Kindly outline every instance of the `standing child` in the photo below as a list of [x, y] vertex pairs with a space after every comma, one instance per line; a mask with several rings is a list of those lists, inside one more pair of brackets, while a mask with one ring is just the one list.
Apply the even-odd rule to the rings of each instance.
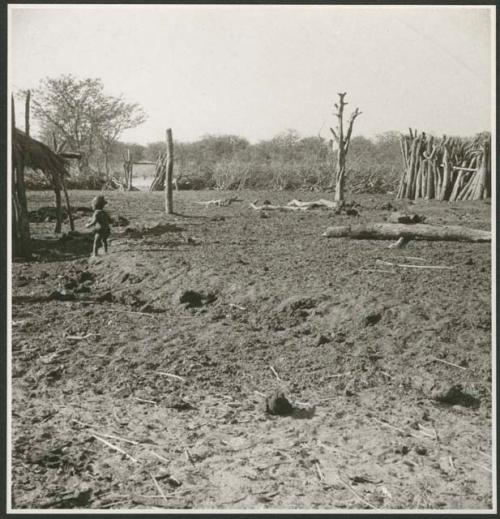
[[110, 222], [111, 220], [108, 214], [104, 211], [104, 207], [107, 203], [103, 195], [97, 195], [92, 201], [92, 208], [94, 212], [93, 216], [90, 222], [86, 224], [86, 227], [90, 227], [94, 226], [95, 232], [92, 257], [98, 256], [98, 249], [102, 246], [104, 247], [104, 253], [107, 253], [108, 245], [107, 241], [110, 234]]

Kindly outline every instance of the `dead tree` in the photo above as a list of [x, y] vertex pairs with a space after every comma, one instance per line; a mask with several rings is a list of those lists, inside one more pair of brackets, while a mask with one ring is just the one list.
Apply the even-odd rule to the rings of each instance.
[[174, 155], [172, 134], [172, 130], [169, 128], [166, 132], [166, 144], [167, 148], [166, 163], [166, 173], [165, 196], [165, 208], [167, 214], [173, 214], [173, 192], [172, 187], [173, 167]]
[[344, 193], [346, 166], [346, 158], [348, 151], [352, 134], [353, 126], [355, 120], [361, 113], [358, 108], [351, 114], [346, 133], [344, 133], [344, 108], [348, 103], [344, 101], [345, 93], [339, 93], [339, 103], [334, 103], [337, 110], [336, 114], [338, 122], [336, 132], [332, 127], [330, 130], [333, 136], [332, 148], [335, 153], [335, 143], [337, 148], [337, 155], [335, 175], [331, 177], [333, 178], [329, 188], [335, 187], [335, 195], [334, 200], [340, 203], [344, 203]]

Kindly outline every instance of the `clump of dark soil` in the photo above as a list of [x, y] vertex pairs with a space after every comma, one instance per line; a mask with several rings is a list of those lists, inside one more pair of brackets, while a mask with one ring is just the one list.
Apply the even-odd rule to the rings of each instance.
[[285, 395], [283, 391], [277, 390], [270, 395], [266, 398], [266, 412], [273, 415], [286, 416], [291, 415], [294, 411], [294, 407], [290, 402]]
[[216, 294], [210, 293], [206, 294], [192, 290], [187, 290], [180, 294], [179, 303], [183, 305], [187, 308], [198, 308], [209, 304], [215, 301], [217, 298]]

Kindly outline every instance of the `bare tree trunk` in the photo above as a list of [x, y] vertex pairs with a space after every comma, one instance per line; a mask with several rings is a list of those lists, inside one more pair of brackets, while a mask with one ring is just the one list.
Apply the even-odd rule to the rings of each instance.
[[173, 167], [174, 155], [172, 133], [172, 129], [167, 129], [166, 136], [167, 151], [166, 174], [165, 197], [165, 206], [167, 214], [173, 214], [173, 194], [172, 185]]
[[335, 184], [335, 194], [334, 201], [341, 203], [345, 202], [344, 201], [346, 163], [346, 158], [348, 151], [352, 134], [354, 121], [361, 113], [358, 108], [351, 114], [346, 135], [344, 137], [344, 108], [347, 103], [344, 100], [346, 93], [339, 93], [339, 104], [335, 103], [337, 120], [337, 132], [331, 128], [330, 129], [338, 148], [335, 174], [332, 178], [330, 185], [331, 189]]
[[339, 148], [337, 159], [336, 181], [335, 188], [335, 193], [334, 200], [337, 202], [344, 202], [345, 177], [345, 156]]

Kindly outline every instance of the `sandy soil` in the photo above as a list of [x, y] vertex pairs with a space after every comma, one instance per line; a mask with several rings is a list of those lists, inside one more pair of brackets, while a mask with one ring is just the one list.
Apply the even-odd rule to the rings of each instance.
[[[162, 193], [133, 192], [108, 194], [110, 214], [130, 220], [129, 227], [114, 227], [109, 255], [89, 260], [91, 244], [84, 239], [54, 240], [52, 221], [31, 224], [37, 242], [35, 261], [13, 263], [12, 350], [12, 506], [16, 508], [358, 509], [484, 509], [492, 507], [491, 428], [491, 245], [413, 241], [404, 249], [388, 249], [388, 242], [321, 238], [326, 226], [348, 222], [381, 221], [390, 214], [388, 203], [427, 216], [427, 223], [449, 223], [489, 230], [491, 206], [487, 203], [396, 203], [388, 197], [357, 197], [359, 216], [334, 215], [330, 210], [270, 214], [267, 219], [248, 207], [248, 201], [266, 199], [274, 203], [332, 197], [321, 193], [241, 192], [244, 202], [224, 207], [205, 207], [194, 202], [226, 196], [219, 192], [175, 192], [177, 215], [164, 216]], [[278, 387], [309, 412], [275, 417], [265, 412], [264, 396]], [[29, 192], [30, 210], [54, 205], [50, 192]], [[377, 259], [396, 263], [450, 266], [449, 270], [406, 268], [378, 264]], [[74, 206], [89, 206], [93, 192], [70, 192]], [[82, 209], [75, 224], [82, 232], [88, 217]]]

